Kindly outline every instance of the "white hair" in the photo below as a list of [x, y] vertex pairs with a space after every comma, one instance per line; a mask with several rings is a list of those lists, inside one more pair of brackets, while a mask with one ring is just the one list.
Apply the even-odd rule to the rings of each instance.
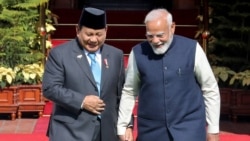
[[172, 14], [170, 12], [163, 8], [157, 8], [159, 9], [154, 9], [147, 14], [144, 21], [145, 25], [148, 21], [152, 21], [155, 20], [159, 18], [163, 18], [164, 17], [169, 25], [169, 26], [172, 25], [173, 17], [172, 19]]

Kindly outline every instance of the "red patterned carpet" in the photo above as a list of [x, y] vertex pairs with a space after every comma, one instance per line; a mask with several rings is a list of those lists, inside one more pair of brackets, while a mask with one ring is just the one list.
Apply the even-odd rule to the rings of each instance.
[[[31, 134], [25, 133], [9, 133], [3, 134], [5, 133], [0, 133], [0, 141], [48, 141], [48, 138], [46, 137], [46, 133], [50, 116], [47, 116], [51, 114], [51, 109], [53, 105], [51, 102], [47, 102], [46, 106], [45, 107], [44, 114], [45, 116], [38, 118], [36, 124], [32, 133]], [[250, 141], [250, 134], [245, 133], [239, 133], [239, 134], [222, 131], [221, 132], [220, 137], [220, 141]], [[241, 125], [243, 124], [232, 123], [231, 122], [230, 126], [233, 125], [233, 126], [237, 128], [245, 128]], [[136, 130], [137, 128], [135, 125], [134, 135], [136, 138], [137, 132]], [[247, 125], [246, 127], [248, 127]], [[250, 133], [250, 131], [248, 132]], [[136, 120], [135, 121], [136, 123]], [[235, 124], [235, 126], [234, 125]]]
[[40, 134], [45, 135], [47, 131], [49, 119], [51, 117], [40, 117], [37, 121], [37, 122], [33, 131], [33, 134]]
[[43, 115], [47, 115], [46, 116], [51, 114], [53, 103], [50, 101], [46, 102], [46, 106], [45, 104]]
[[220, 141], [250, 141], [250, 136], [249, 135], [245, 135], [233, 134], [223, 134], [223, 132], [220, 136]]
[[0, 134], [0, 140], [3, 141], [48, 141], [48, 139], [45, 135], [39, 134]]
[[[48, 139], [45, 135], [44, 133], [39, 133], [35, 132], [32, 134], [0, 134], [0, 140], [3, 141], [48, 141]], [[223, 132], [220, 136], [220, 141], [250, 141], [250, 136], [248, 135], [229, 134], [224, 134]]]

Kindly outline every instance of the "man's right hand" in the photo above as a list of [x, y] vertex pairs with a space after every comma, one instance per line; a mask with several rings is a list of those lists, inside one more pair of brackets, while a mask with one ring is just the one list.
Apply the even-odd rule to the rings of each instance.
[[102, 111], [106, 110], [105, 109], [105, 104], [98, 96], [94, 95], [88, 95], [88, 97], [87, 95], [83, 101], [83, 106], [82, 108], [95, 114], [100, 115]]

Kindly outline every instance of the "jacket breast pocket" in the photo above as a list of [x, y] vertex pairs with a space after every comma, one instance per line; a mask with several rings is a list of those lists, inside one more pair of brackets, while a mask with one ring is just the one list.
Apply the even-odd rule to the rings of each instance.
[[194, 72], [194, 69], [192, 68], [178, 68], [176, 71], [177, 76], [180, 77], [184, 77], [193, 76]]

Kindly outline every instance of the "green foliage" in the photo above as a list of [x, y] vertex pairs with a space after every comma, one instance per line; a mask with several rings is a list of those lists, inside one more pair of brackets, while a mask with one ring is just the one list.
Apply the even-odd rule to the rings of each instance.
[[13, 85], [14, 78], [15, 80], [16, 75], [13, 69], [11, 68], [0, 67], [0, 73], [1, 71], [0, 76], [0, 88], [5, 88], [3, 87], [10, 86], [12, 83]]
[[250, 77], [249, 73], [250, 63], [250, 10], [250, 2], [247, 0], [228, 0], [227, 2], [215, 0], [210, 0], [209, 5], [211, 10], [209, 28], [210, 33], [209, 44], [207, 51], [208, 57], [210, 62], [213, 66], [213, 70], [217, 79], [223, 81], [218, 81], [219, 85], [223, 84], [223, 87], [246, 88], [250, 86]]
[[[241, 71], [244, 66], [250, 66], [250, 57], [249, 59], [250, 51], [250, 10], [249, 12], [250, 6], [250, 2], [247, 0], [229, 0], [226, 2], [214, 0], [210, 0], [209, 3], [212, 9], [211, 17], [212, 21], [209, 26], [209, 31], [210, 29], [211, 36], [215, 38], [214, 42], [210, 42], [209, 48], [208, 50], [208, 54], [213, 54], [219, 58], [216, 63], [221, 66], [226, 66], [236, 71]], [[211, 62], [211, 58], [210, 59]]]
[[[41, 4], [45, 4], [50, 0], [0, 0], [0, 57], [0, 89], [10, 85], [29, 84], [40, 84], [42, 80], [43, 70], [43, 66], [42, 61], [45, 57], [45, 54], [43, 54], [41, 44], [40, 46], [41, 36], [38, 31], [40, 15], [39, 8]], [[56, 30], [49, 24], [53, 21], [47, 18], [46, 20], [46, 24], [50, 25], [51, 31]], [[51, 12], [47, 9], [46, 12], [48, 14]]]
[[13, 68], [19, 64], [28, 64], [35, 63], [41, 61], [44, 57], [41, 47], [39, 43], [41, 37], [38, 35], [37, 28], [39, 20], [39, 6], [42, 0], [0, 0], [0, 39], [1, 37], [0, 44], [0, 52], [1, 50], [0, 59], [1, 64]]
[[220, 87], [223, 87], [228, 86], [229, 81], [232, 77], [233, 76], [237, 73], [235, 72], [229, 68], [228, 67], [218, 66], [212, 66], [212, 69], [215, 77]]
[[246, 71], [239, 72], [234, 75], [231, 79], [229, 84], [232, 85], [239, 85], [236, 87], [241, 87], [243, 88], [247, 86], [250, 86], [250, 70], [244, 70]]
[[44, 71], [44, 67], [42, 63], [36, 63], [38, 64], [33, 63], [35, 64], [31, 64], [25, 65], [21, 64], [15, 67], [14, 70], [16, 75], [15, 80], [15, 84], [40, 84], [42, 82], [42, 78]]
[[235, 72], [229, 68], [227, 67], [212, 66], [212, 69], [216, 78], [217, 82], [222, 81], [224, 82], [228, 80], [229, 77], [235, 74]]

